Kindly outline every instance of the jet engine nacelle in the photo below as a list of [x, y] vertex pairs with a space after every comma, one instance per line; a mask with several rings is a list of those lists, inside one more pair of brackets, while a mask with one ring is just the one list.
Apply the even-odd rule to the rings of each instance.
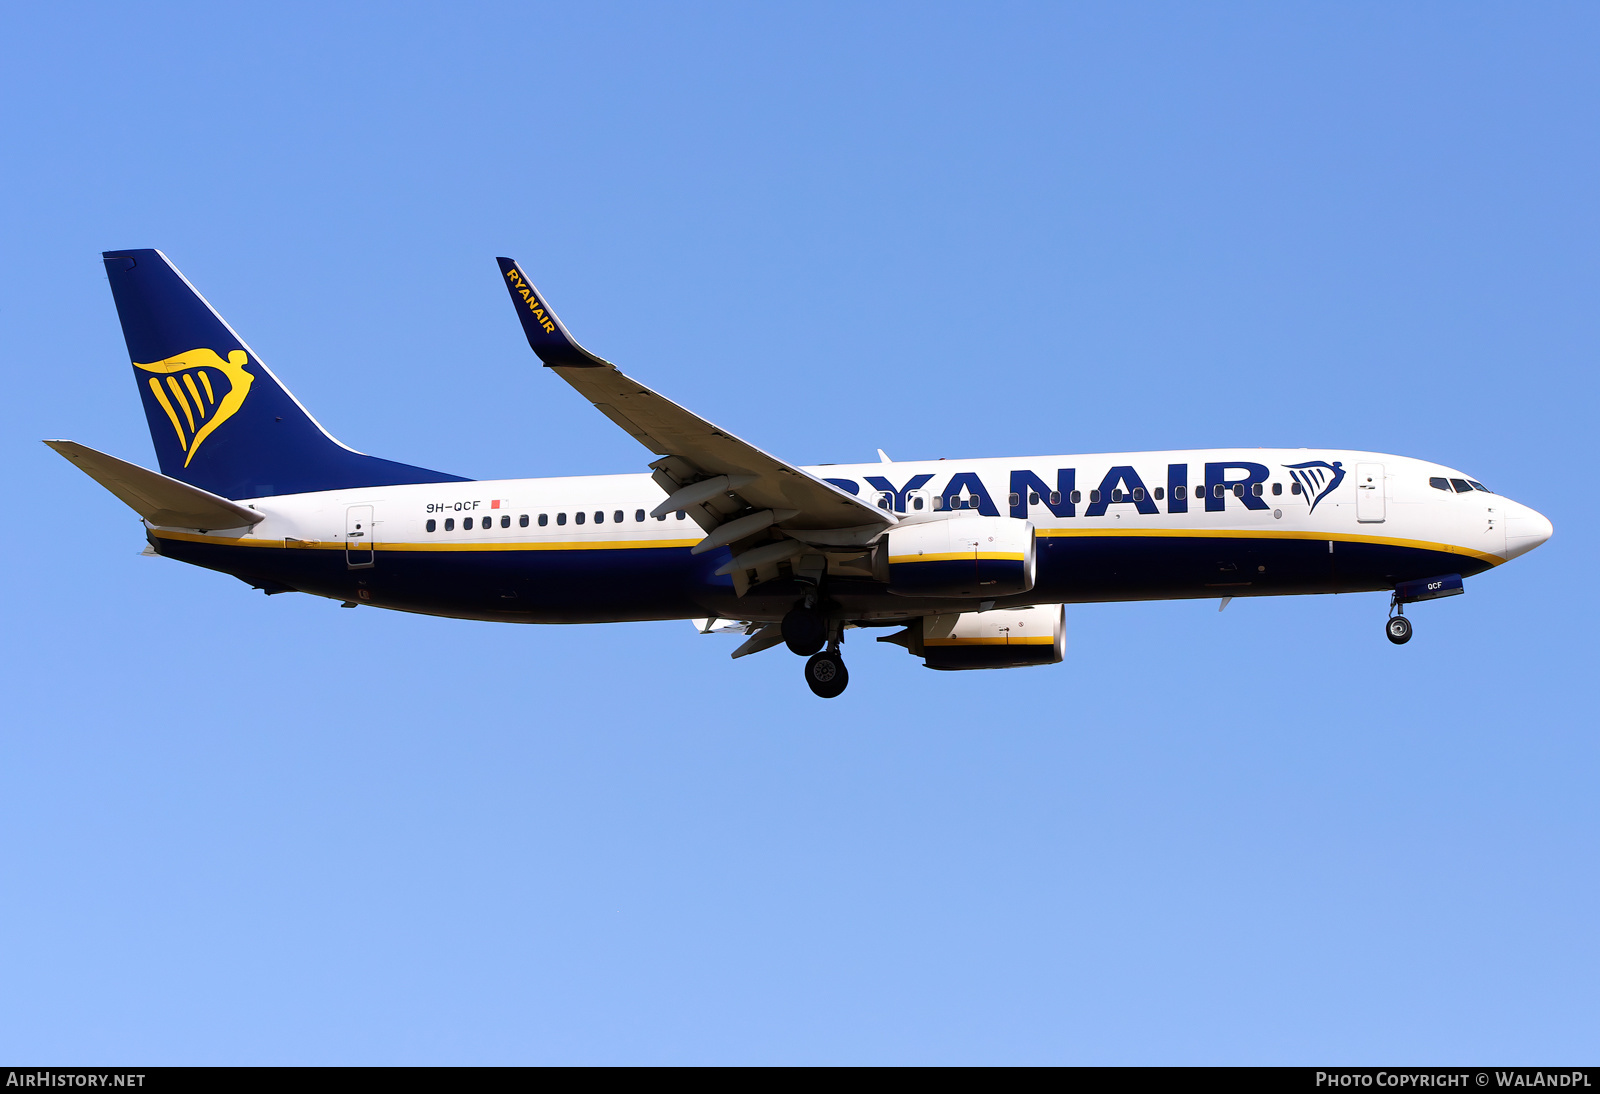
[[1034, 527], [1028, 520], [1005, 517], [985, 517], [973, 515], [909, 524], [890, 529], [878, 549], [885, 558], [889, 592], [897, 595], [927, 597], [995, 597], [1028, 592], [1034, 587], [1036, 568]]
[[878, 640], [903, 645], [914, 655], [923, 657], [926, 667], [943, 670], [992, 669], [1055, 664], [1065, 659], [1064, 608], [1059, 605], [930, 616], [914, 621], [907, 630]]

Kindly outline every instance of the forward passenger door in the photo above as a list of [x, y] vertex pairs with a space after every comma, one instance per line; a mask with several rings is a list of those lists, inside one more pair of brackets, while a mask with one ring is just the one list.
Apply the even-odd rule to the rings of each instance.
[[1357, 505], [1357, 521], [1363, 523], [1377, 523], [1386, 520], [1384, 470], [1383, 464], [1361, 463], [1356, 467]]

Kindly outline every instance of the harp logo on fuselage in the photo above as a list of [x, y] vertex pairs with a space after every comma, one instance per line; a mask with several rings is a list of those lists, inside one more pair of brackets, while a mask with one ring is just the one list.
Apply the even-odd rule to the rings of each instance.
[[1312, 513], [1320, 502], [1338, 488], [1346, 473], [1342, 466], [1342, 461], [1311, 461], [1304, 463], [1285, 466], [1310, 500], [1310, 509]]
[[223, 423], [236, 413], [248, 394], [253, 378], [244, 368], [249, 359], [244, 350], [230, 350], [226, 361], [213, 350], [201, 348], [152, 363], [133, 362], [135, 368], [153, 374], [147, 378], [147, 386], [172, 425], [188, 466], [201, 444]]

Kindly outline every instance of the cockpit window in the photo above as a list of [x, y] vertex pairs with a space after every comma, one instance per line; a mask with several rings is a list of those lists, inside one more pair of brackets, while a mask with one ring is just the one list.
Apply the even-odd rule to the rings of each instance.
[[1485, 486], [1476, 480], [1468, 480], [1470, 485], [1476, 490], [1488, 493], [1494, 493]]
[[1430, 477], [1429, 484], [1432, 488], [1443, 491], [1449, 492], [1451, 488], [1448, 479], [1443, 477]]
[[1469, 493], [1473, 490], [1471, 486], [1465, 479], [1453, 478], [1449, 481], [1457, 493]]

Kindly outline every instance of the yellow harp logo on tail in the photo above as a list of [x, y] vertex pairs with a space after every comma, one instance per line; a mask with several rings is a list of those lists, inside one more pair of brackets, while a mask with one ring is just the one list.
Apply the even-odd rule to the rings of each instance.
[[196, 349], [158, 362], [148, 363], [132, 362], [137, 369], [156, 374], [148, 378], [148, 386], [173, 426], [185, 456], [184, 467], [188, 466], [202, 442], [240, 408], [254, 379], [244, 368], [249, 356], [242, 350], [231, 350], [226, 361], [211, 349]]

